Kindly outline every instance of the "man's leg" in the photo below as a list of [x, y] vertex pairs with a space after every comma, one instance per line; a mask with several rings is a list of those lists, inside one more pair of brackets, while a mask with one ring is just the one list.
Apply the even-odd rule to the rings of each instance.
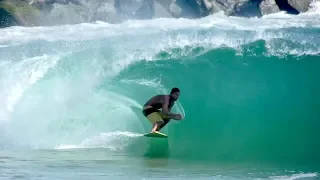
[[151, 131], [151, 133], [156, 132], [154, 131], [159, 131], [163, 125], [165, 123], [162, 121], [158, 121], [160, 122], [156, 122], [153, 127]]
[[147, 117], [147, 118], [153, 125], [153, 129], [152, 127], [151, 133], [155, 132], [160, 126], [163, 126], [161, 125], [165, 122], [164, 121], [159, 113], [160, 112], [154, 112], [150, 114]]
[[165, 121], [156, 127], [159, 127], [155, 130], [158, 131], [159, 131], [164, 127], [170, 122], [170, 119], [162, 119]]

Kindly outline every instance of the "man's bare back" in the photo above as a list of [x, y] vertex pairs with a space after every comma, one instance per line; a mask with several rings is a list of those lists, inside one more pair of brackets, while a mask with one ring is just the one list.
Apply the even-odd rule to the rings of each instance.
[[[144, 105], [144, 107], [148, 106], [152, 106], [152, 107], [157, 109], [161, 109], [163, 104], [164, 104], [165, 100], [165, 98], [171, 98], [167, 96], [170, 96], [168, 95], [158, 95], [154, 96], [147, 101]], [[168, 108], [170, 108], [174, 105], [174, 101], [170, 102], [169, 100], [169, 104]]]

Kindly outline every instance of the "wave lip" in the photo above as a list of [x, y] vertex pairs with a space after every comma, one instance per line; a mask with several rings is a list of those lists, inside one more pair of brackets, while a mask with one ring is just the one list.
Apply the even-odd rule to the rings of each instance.
[[73, 25], [66, 25], [47, 27], [20, 27], [16, 26], [2, 29], [0, 29], [0, 34], [4, 34], [0, 38], [0, 47], [7, 47], [12, 45], [16, 45], [29, 43], [39, 41], [53, 42], [60, 41], [71, 41], [75, 42], [81, 40], [95, 40], [113, 37], [151, 35], [173, 31], [179, 30], [180, 31], [186, 30], [195, 31], [200, 31], [210, 29], [227, 30], [248, 31], [259, 32], [271, 29], [275, 30], [289, 28], [302, 28], [306, 27], [313, 28], [319, 28], [320, 26], [318, 13], [317, 9], [319, 5], [315, 3], [309, 12], [297, 16], [280, 13], [267, 15], [260, 18], [227, 17], [221, 13], [214, 14], [203, 18], [194, 20], [186, 19], [170, 19], [162, 18], [150, 20], [132, 20], [119, 24], [111, 24], [99, 22], [95, 23], [85, 23]]

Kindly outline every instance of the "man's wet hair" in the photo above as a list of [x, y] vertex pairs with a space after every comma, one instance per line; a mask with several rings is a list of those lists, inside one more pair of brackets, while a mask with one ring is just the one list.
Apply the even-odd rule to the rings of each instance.
[[180, 92], [179, 88], [175, 88], [177, 87], [173, 88], [172, 89], [170, 94], [172, 94], [176, 92]]

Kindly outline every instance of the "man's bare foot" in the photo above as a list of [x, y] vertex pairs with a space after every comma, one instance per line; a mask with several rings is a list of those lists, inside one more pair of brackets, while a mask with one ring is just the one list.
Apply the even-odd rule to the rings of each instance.
[[149, 133], [159, 133], [159, 131], [152, 131]]

